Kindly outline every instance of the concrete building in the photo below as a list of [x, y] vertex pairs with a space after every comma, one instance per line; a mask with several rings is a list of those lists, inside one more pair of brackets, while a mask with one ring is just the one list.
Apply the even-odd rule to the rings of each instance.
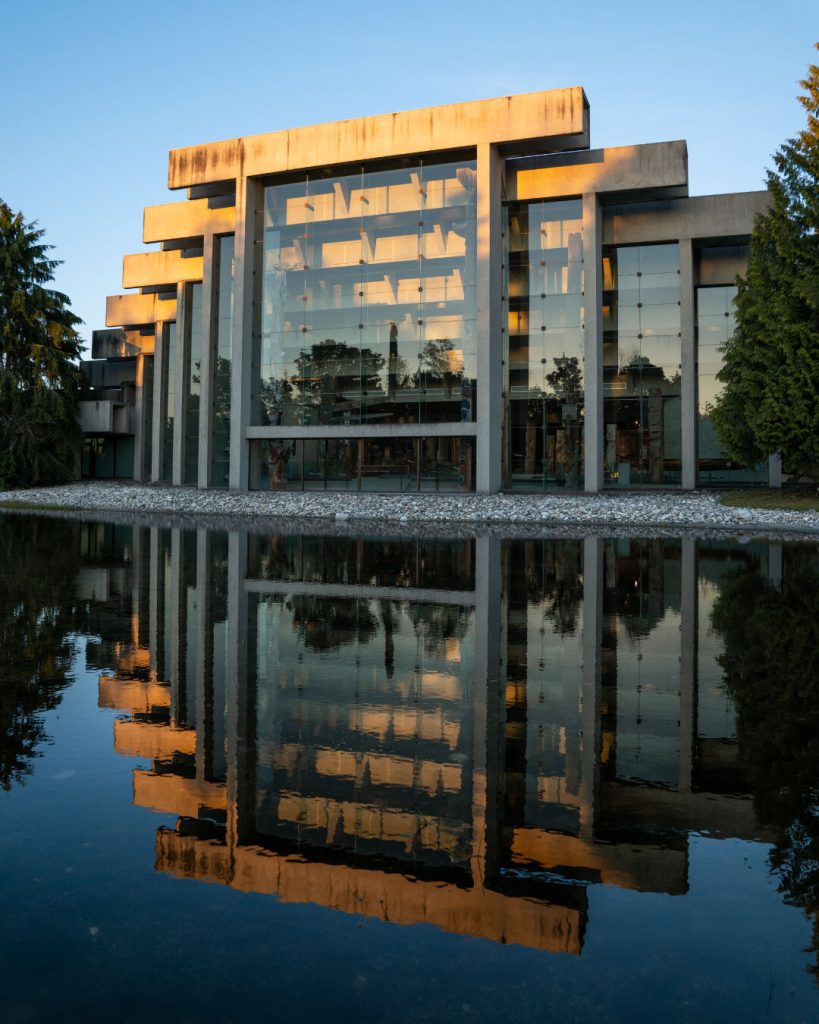
[[403, 112], [266, 134], [170, 151], [168, 186], [187, 193], [182, 201], [145, 209], [143, 241], [159, 248], [123, 257], [123, 294], [108, 297], [105, 332], [96, 332], [88, 372], [98, 391], [81, 412], [87, 437], [84, 472], [208, 488], [431, 490], [571, 489], [594, 492], [609, 487], [676, 487], [777, 480], [778, 467], [737, 468], [720, 448], [707, 413], [718, 387], [719, 345], [731, 334], [736, 274], [743, 272], [754, 215], [766, 208], [767, 192], [689, 197], [686, 143], [680, 141], [590, 150], [589, 105], [580, 87]]

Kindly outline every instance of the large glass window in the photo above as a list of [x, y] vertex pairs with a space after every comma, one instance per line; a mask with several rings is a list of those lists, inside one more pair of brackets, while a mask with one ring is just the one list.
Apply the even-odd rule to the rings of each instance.
[[184, 483], [196, 486], [198, 479], [199, 427], [202, 343], [202, 283], [195, 283], [188, 286], [186, 298], [188, 305], [188, 315], [186, 319], [186, 342], [189, 356], [187, 366], [184, 451]]
[[583, 487], [584, 401], [583, 321], [583, 258], [582, 203], [579, 199], [513, 204], [505, 209], [505, 295], [506, 305], [505, 382], [506, 451], [504, 473], [507, 487], [529, 489], [564, 487], [575, 489]]
[[604, 396], [604, 481], [607, 486], [665, 486], [681, 484], [681, 362], [679, 252], [678, 243], [604, 248], [603, 258]]
[[216, 301], [216, 338], [213, 371], [211, 484], [215, 486], [229, 486], [230, 443], [231, 370], [232, 334], [234, 294], [234, 272], [233, 268], [235, 243], [233, 234], [215, 238], [214, 249], [215, 253], [217, 282]]
[[256, 425], [382, 424], [474, 421], [475, 375], [476, 179], [474, 158], [445, 163], [305, 177], [265, 188], [260, 333], [254, 344], [251, 422]]
[[722, 348], [734, 332], [736, 326], [734, 302], [737, 291], [735, 284], [697, 288], [697, 299], [698, 465], [698, 480], [702, 484], [741, 483], [767, 482], [767, 468], [765, 464], [752, 468], [743, 467], [732, 460], [720, 443], [714, 429], [710, 412], [722, 388], [716, 376], [723, 365]]
[[162, 432], [162, 480], [168, 482], [172, 481], [173, 447], [173, 440], [176, 409], [176, 370], [177, 348], [177, 334], [175, 321], [164, 324], [164, 391], [163, 402], [164, 414]]
[[474, 491], [474, 439], [458, 437], [414, 438], [410, 437], [342, 438], [328, 439], [257, 440], [251, 442], [251, 488], [264, 490], [441, 491]]

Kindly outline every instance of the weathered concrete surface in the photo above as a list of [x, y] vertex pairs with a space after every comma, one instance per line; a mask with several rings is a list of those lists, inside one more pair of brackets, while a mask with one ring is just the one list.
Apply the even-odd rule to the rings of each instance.
[[212, 208], [207, 198], [144, 207], [143, 242], [150, 243], [198, 237], [211, 233], [225, 233], [235, 231], [235, 205]]
[[682, 238], [719, 240], [719, 244], [728, 244], [731, 238], [748, 236], [752, 230], [755, 215], [765, 212], [770, 202], [768, 191], [755, 191], [630, 204], [627, 209], [619, 205], [605, 209], [603, 244], [636, 244], [648, 241], [670, 241]]
[[687, 146], [683, 140], [634, 146], [618, 147], [574, 153], [539, 157], [507, 170], [507, 198], [511, 200], [532, 200], [592, 193], [600, 194], [650, 190], [657, 194], [671, 190], [674, 195], [686, 195], [688, 183]]
[[173, 189], [250, 176], [418, 153], [460, 149], [485, 144], [519, 143], [541, 138], [546, 149], [551, 138], [566, 148], [588, 147], [588, 103], [581, 87], [572, 87], [372, 116], [257, 135], [172, 150], [169, 155], [168, 187]]
[[108, 296], [106, 300], [106, 327], [152, 325], [159, 321], [171, 321], [176, 319], [176, 296], [174, 291], [173, 298], [167, 299], [155, 294], [129, 294]]
[[122, 283], [124, 288], [136, 288], [174, 284], [185, 282], [201, 281], [203, 276], [203, 260], [201, 256], [184, 257], [179, 250], [156, 251], [123, 256], [123, 270]]

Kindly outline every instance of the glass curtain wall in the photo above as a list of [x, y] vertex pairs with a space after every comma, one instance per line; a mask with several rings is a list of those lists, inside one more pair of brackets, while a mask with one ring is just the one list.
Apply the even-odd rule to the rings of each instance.
[[718, 439], [709, 413], [723, 387], [716, 376], [723, 365], [722, 348], [733, 334], [736, 327], [734, 301], [737, 291], [735, 284], [697, 288], [697, 372], [698, 394], [697, 404], [698, 452], [698, 479], [701, 484], [744, 483], [767, 483], [767, 465], [752, 468], [744, 467], [732, 461]]
[[213, 372], [211, 486], [227, 487], [229, 480], [230, 446], [231, 364], [234, 291], [234, 262], [235, 240], [234, 235], [226, 235], [214, 239], [217, 284], [215, 321], [216, 337]]
[[252, 425], [380, 425], [475, 421], [476, 164], [472, 157], [446, 163], [405, 165], [379, 170], [365, 166], [352, 173], [311, 175], [265, 187], [261, 297], [261, 330], [254, 346], [251, 421]]
[[162, 431], [162, 480], [168, 482], [172, 481], [173, 445], [174, 425], [176, 410], [176, 370], [177, 348], [177, 334], [175, 321], [164, 324], [165, 333], [163, 350], [164, 368], [164, 386], [163, 405], [164, 413]]
[[681, 485], [681, 363], [679, 245], [673, 243], [605, 248], [603, 254], [604, 474], [604, 485], [612, 487]]
[[251, 469], [250, 488], [256, 490], [448, 491], [474, 491], [474, 438], [465, 437], [380, 437], [364, 438], [302, 439], [266, 439], [251, 441]]
[[188, 349], [185, 413], [184, 464], [184, 484], [197, 485], [198, 479], [199, 426], [202, 346], [202, 283], [189, 284], [186, 290], [186, 301], [188, 305], [186, 321], [186, 337], [185, 342]]
[[504, 478], [507, 488], [535, 490], [554, 488], [582, 489], [584, 481], [583, 243], [581, 199], [509, 204], [504, 210], [506, 335], [505, 350], [505, 434]]

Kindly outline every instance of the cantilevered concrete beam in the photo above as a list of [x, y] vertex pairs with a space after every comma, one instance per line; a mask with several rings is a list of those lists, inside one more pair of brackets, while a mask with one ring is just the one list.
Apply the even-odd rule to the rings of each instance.
[[149, 325], [161, 321], [172, 321], [176, 319], [176, 292], [170, 299], [154, 294], [129, 294], [109, 296], [106, 299], [106, 327]]
[[144, 211], [143, 234], [143, 242], [152, 243], [201, 237], [207, 234], [232, 233], [235, 228], [235, 205], [212, 208], [207, 198], [146, 207]]
[[573, 149], [588, 147], [588, 103], [581, 87], [573, 87], [359, 118], [178, 149], [170, 151], [168, 185], [172, 189], [300, 169], [421, 153], [471, 148], [484, 144], [505, 144], [504, 152], [527, 152], [529, 140], [540, 139], [540, 149], [550, 148]]
[[690, 197], [642, 203], [629, 202], [628, 206], [615, 205], [604, 208], [603, 243], [617, 245], [641, 244], [647, 242], [675, 241], [684, 238], [713, 242], [720, 245], [730, 244], [730, 239], [747, 237], [751, 233], [756, 215], [766, 212], [771, 198], [766, 190], [742, 193]]
[[507, 199], [522, 201], [586, 194], [611, 194], [641, 192], [657, 196], [670, 193], [674, 196], [687, 196], [688, 179], [687, 148], [684, 140], [652, 144], [611, 148], [536, 158], [507, 166]]
[[170, 251], [157, 251], [123, 256], [123, 288], [133, 288], [166, 285], [172, 285], [183, 282], [201, 281], [203, 276], [203, 260], [202, 256], [184, 257], [178, 249]]

